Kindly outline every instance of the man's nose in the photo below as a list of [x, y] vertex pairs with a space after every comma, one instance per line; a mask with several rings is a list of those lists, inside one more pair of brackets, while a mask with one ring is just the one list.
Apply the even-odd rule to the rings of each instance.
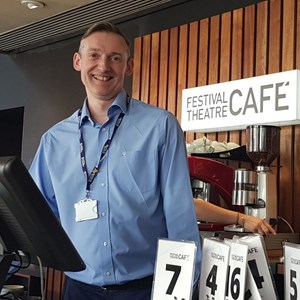
[[109, 60], [107, 58], [103, 57], [101, 57], [100, 59], [99, 57], [98, 64], [98, 68], [102, 70], [104, 70], [109, 69], [110, 65], [109, 64]]

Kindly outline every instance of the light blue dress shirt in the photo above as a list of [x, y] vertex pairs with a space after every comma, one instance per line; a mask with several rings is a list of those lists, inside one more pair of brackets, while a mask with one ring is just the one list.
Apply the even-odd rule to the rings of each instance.
[[[199, 277], [201, 249], [197, 224], [192, 197], [184, 137], [176, 118], [169, 112], [133, 99], [126, 106], [126, 94], [123, 90], [116, 98], [108, 111], [109, 121], [102, 125], [94, 122], [90, 117], [86, 101], [82, 108], [82, 114], [79, 121], [78, 110], [71, 116], [55, 125], [44, 134], [30, 169], [30, 173], [86, 264], [86, 270], [78, 272], [66, 272], [69, 277], [83, 282], [100, 286], [104, 285], [119, 284], [153, 274], [156, 256], [158, 238], [195, 241], [197, 245], [197, 258], [195, 278]], [[102, 162], [100, 169], [91, 186], [91, 198], [98, 201], [98, 218], [90, 220], [76, 222], [74, 205], [86, 197], [86, 177], [83, 172], [80, 160], [79, 133], [78, 125], [80, 121], [84, 140], [87, 169], [89, 174], [99, 160], [103, 145], [112, 133], [121, 110], [126, 114], [114, 137], [107, 153]]]

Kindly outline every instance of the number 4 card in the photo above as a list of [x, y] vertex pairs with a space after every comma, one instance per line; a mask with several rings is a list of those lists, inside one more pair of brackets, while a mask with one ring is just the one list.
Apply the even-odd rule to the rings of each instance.
[[[277, 291], [276, 291], [272, 273], [269, 266], [265, 249], [263, 237], [257, 234], [243, 236], [240, 240], [248, 245], [248, 265], [251, 272], [248, 277], [252, 275], [260, 295], [262, 299], [267, 300], [274, 300], [278, 299]], [[252, 291], [246, 287], [246, 299], [250, 299], [254, 299], [254, 297], [250, 298], [247, 295]]]
[[154, 278], [154, 282], [152, 290], [152, 300], [172, 300], [176, 299], [181, 300], [187, 300], [192, 299], [196, 252], [197, 248], [195, 243], [191, 241], [179, 241], [164, 239], [158, 239], [158, 246]]
[[202, 259], [202, 263], [200, 281], [199, 296], [199, 300], [212, 300], [225, 299], [226, 290], [227, 274], [229, 260], [230, 246], [226, 244], [222, 241], [212, 238], [204, 238], [203, 242]]

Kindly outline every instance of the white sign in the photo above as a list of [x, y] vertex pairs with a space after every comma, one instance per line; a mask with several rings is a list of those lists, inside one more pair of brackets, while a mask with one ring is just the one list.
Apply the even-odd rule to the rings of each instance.
[[181, 300], [185, 300], [192, 299], [193, 285], [195, 265], [195, 259], [197, 247], [195, 243], [191, 241], [178, 241], [163, 239], [158, 239], [158, 246], [154, 277], [154, 284], [152, 290], [152, 300], [172, 300], [176, 299]]
[[202, 255], [202, 260], [200, 280], [199, 293], [199, 300], [221, 300], [225, 299], [228, 267], [229, 259], [230, 246], [226, 244], [222, 241], [211, 238], [204, 238], [203, 242]]
[[262, 300], [261, 296], [260, 296], [258, 288], [256, 285], [256, 283], [251, 271], [250, 267], [248, 265], [247, 269], [247, 273], [246, 288], [244, 300]]
[[284, 255], [285, 261], [284, 265], [285, 283], [285, 299], [295, 300], [299, 299], [300, 295], [300, 245], [290, 243], [286, 242], [284, 245]]
[[245, 288], [246, 283], [247, 265], [247, 261], [248, 245], [237, 242], [228, 239], [224, 239], [224, 242], [230, 246], [229, 266], [228, 273], [226, 295], [226, 300], [244, 300]]
[[300, 124], [300, 97], [299, 93], [300, 81], [300, 70], [293, 70], [284, 72], [261, 76], [193, 88], [184, 89], [182, 93], [182, 113], [181, 126], [184, 131], [198, 131], [202, 132], [223, 131], [241, 129], [245, 129], [247, 125], [267, 124], [279, 126], [295, 124]]
[[[257, 234], [258, 235], [248, 235], [241, 238], [240, 240], [248, 245], [248, 265], [262, 299], [267, 300], [274, 300], [278, 299], [272, 275], [266, 256], [263, 237]], [[245, 299], [257, 300], [256, 299], [251, 291], [251, 290], [246, 288]]]

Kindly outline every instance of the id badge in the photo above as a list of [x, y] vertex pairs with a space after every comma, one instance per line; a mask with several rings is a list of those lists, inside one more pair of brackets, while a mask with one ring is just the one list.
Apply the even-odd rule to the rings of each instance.
[[97, 200], [87, 199], [86, 199], [79, 201], [80, 202], [74, 204], [75, 210], [75, 221], [77, 222], [94, 219], [98, 218], [98, 213]]

